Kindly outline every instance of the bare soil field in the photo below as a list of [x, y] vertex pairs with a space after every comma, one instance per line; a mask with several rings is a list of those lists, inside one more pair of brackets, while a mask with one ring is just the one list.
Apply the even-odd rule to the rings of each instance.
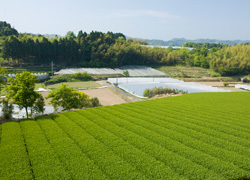
[[98, 89], [94, 89], [78, 90], [85, 93], [89, 95], [91, 97], [89, 98], [97, 97], [102, 105], [104, 106], [111, 105], [126, 103], [126, 101], [114, 93], [108, 88], [96, 88]]
[[[89, 95], [91, 97], [89, 98], [97, 97], [102, 105], [105, 106], [110, 105], [121, 104], [127, 102], [120, 97], [114, 93], [108, 88], [96, 88], [98, 89], [94, 89], [78, 90], [85, 93]], [[45, 105], [47, 106], [51, 106], [49, 103], [50, 99], [45, 99]], [[46, 97], [47, 96], [49, 92], [48, 91], [46, 92], [39, 92], [44, 96], [42, 97]]]

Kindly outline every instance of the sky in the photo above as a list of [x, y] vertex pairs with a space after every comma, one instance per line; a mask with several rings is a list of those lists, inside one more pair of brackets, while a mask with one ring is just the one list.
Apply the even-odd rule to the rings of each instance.
[[197, 39], [204, 38], [226, 40], [250, 40], [250, 0], [128, 0], [124, 1], [112, 0], [20, 0], [0, 0], [0, 21], [5, 21], [9, 23], [21, 33], [48, 34], [53, 34], [64, 35], [69, 31], [73, 31], [76, 35], [81, 30], [88, 32], [97, 31], [105, 32], [109, 31], [116, 32], [120, 32], [129, 37], [138, 38], [168, 40], [175, 38]]

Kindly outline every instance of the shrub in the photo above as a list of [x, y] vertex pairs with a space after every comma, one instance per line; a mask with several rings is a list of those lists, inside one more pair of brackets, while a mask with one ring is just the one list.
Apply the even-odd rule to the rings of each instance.
[[129, 72], [127, 71], [123, 71], [123, 75], [127, 77], [129, 77]]
[[89, 102], [90, 100], [88, 95], [82, 92], [78, 92], [72, 88], [67, 86], [66, 84], [60, 84], [62, 85], [58, 88], [49, 93], [46, 99], [51, 98], [50, 102], [56, 110], [59, 106], [63, 107], [63, 110], [69, 110], [74, 108], [75, 109], [80, 109], [84, 107], [88, 107], [89, 106]]
[[97, 107], [102, 106], [100, 103], [98, 98], [96, 97], [92, 98], [90, 100], [90, 107]]
[[91, 75], [86, 72], [82, 72], [84, 73], [76, 73], [72, 75], [71, 74], [71, 78], [78, 80], [85, 81], [89, 81], [94, 79], [90, 76]]
[[188, 93], [182, 90], [175, 89], [169, 88], [158, 87], [157, 89], [156, 87], [152, 89], [146, 89], [144, 92], [143, 96], [146, 97], [152, 97], [159, 94], [171, 94], [171, 93], [175, 94], [179, 94], [179, 93], [183, 94]]
[[49, 80], [45, 82], [46, 85], [50, 84], [54, 84], [64, 82], [70, 82], [85, 81], [89, 81], [94, 79], [86, 72], [82, 72], [84, 73], [77, 73], [70, 75], [58, 75], [54, 76]]
[[14, 108], [12, 104], [9, 104], [8, 100], [5, 100], [4, 98], [3, 103], [3, 109], [2, 107], [3, 117], [7, 120], [12, 119], [13, 108]]
[[150, 89], [146, 89], [143, 94], [144, 97], [151, 97], [150, 93]]
[[223, 84], [225, 88], [226, 87], [230, 85], [229, 84], [228, 82], [224, 82]]
[[220, 77], [221, 76], [220, 73], [216, 72], [212, 72], [211, 75], [211, 77]]

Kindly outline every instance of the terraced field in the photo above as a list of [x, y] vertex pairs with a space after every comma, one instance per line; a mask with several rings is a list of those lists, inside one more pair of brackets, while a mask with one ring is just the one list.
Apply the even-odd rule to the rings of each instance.
[[25, 179], [116, 179], [191, 179], [195, 180], [200, 179], [250, 179], [250, 92], [238, 92], [236, 93], [210, 93], [190, 94], [162, 99], [104, 107], [41, 117], [35, 120], [24, 120], [20, 122], [11, 122], [0, 125], [0, 179], [15, 179], [20, 180]]

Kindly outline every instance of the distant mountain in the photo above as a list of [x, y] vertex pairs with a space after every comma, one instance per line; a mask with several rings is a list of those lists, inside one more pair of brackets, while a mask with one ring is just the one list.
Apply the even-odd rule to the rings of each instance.
[[28, 33], [32, 35], [45, 36], [47, 38], [55, 38], [56, 36], [59, 37], [65, 37], [57, 34], [41, 34], [35, 33], [37, 34], [32, 33]]
[[[167, 41], [160, 40], [154, 39], [141, 39], [139, 40], [144, 40], [148, 42], [150, 45], [154, 45], [171, 46], [181, 46], [186, 42], [204, 43], [218, 43], [232, 45], [243, 43], [250, 43], [250, 40], [226, 40], [208, 39], [199, 39], [191, 40], [183, 38], [174, 38], [174, 39]], [[137, 38], [132, 38], [135, 39], [139, 39]]]

